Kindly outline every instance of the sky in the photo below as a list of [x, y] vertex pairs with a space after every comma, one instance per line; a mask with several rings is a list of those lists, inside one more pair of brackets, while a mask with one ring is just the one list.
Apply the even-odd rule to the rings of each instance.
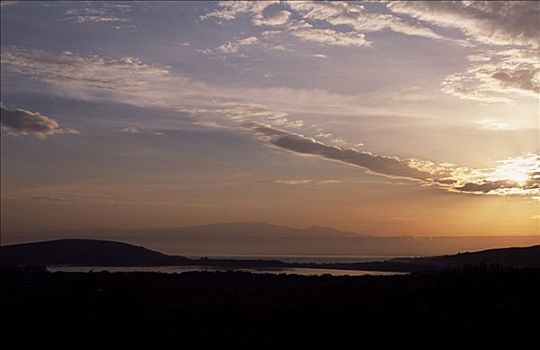
[[114, 228], [119, 229], [164, 228], [223, 222], [259, 221], [296, 227], [324, 225], [359, 233], [389, 235], [540, 235], [540, 3], [536, 2], [222, 2], [33, 2], [1, 1], [1, 231]]

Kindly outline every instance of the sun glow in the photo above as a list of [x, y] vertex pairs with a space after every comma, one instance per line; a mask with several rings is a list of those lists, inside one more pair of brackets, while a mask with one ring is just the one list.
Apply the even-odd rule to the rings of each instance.
[[525, 186], [527, 182], [537, 177], [540, 172], [539, 163], [540, 157], [534, 154], [500, 161], [498, 166], [494, 170], [490, 177], [493, 180], [500, 180], [513, 182], [520, 186]]

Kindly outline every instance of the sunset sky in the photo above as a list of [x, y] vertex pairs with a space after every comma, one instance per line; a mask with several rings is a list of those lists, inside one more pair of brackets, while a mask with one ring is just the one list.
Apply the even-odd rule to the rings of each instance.
[[540, 235], [540, 2], [296, 2], [89, 2], [29, 2], [1, 1], [1, 231], [112, 228], [163, 228], [222, 222], [258, 221], [298, 227], [325, 225], [354, 232], [387, 235]]

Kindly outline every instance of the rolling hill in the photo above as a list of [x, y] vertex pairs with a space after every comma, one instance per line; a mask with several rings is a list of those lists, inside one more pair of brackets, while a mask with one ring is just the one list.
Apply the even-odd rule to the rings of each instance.
[[540, 245], [527, 247], [494, 249], [450, 255], [430, 257], [397, 259], [375, 262], [364, 262], [339, 264], [287, 263], [275, 260], [210, 259], [189, 259], [184, 257], [163, 254], [146, 248], [125, 243], [111, 241], [76, 239], [59, 240], [11, 245], [1, 248], [0, 260], [4, 264], [27, 265], [65, 265], [108, 266], [152, 266], [175, 265], [200, 265], [233, 268], [237, 267], [250, 268], [273, 267], [304, 267], [364, 270], [401, 271], [418, 271], [441, 270], [457, 268], [466, 265], [490, 265], [494, 264], [512, 267], [540, 268]]
[[71, 239], [60, 240], [20, 244], [2, 247], [0, 258], [2, 263], [7, 264], [46, 265], [69, 265], [124, 266], [153, 265], [167, 265], [180, 263], [188, 259], [180, 257], [170, 256], [138, 246], [119, 242], [99, 240]]

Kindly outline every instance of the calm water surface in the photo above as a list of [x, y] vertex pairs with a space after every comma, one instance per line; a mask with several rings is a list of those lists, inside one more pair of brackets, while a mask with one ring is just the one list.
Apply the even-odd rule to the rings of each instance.
[[395, 272], [375, 271], [349, 270], [298, 268], [255, 269], [223, 269], [204, 266], [176, 266], [124, 267], [102, 266], [48, 266], [47, 270], [51, 272], [98, 272], [102, 271], [115, 272], [149, 272], [172, 273], [177, 273], [203, 271], [213, 272], [220, 271], [239, 271], [257, 273], [282, 274], [293, 274], [311, 276], [328, 274], [334, 276], [348, 276], [379, 275], [392, 275], [403, 274]]
[[396, 258], [407, 258], [412, 256], [394, 255], [245, 255], [241, 254], [233, 255], [225, 255], [210, 254], [206, 255], [181, 255], [193, 259], [203, 258], [222, 259], [251, 260], [277, 260], [289, 263], [349, 263], [362, 262], [381, 261]]

